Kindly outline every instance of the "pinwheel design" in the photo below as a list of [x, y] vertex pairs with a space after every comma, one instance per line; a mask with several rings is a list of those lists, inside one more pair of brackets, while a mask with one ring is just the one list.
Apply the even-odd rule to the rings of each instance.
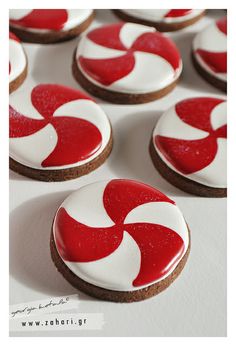
[[[174, 202], [157, 190], [149, 186], [137, 182], [117, 179], [109, 181], [101, 194], [96, 194], [96, 198], [102, 206], [99, 210], [102, 208], [106, 214], [105, 217], [110, 219], [111, 227], [91, 227], [82, 222], [76, 217], [72, 217], [66, 207], [62, 205], [58, 211], [55, 219], [54, 230], [54, 235], [58, 252], [64, 261], [85, 263], [83, 262], [95, 262], [106, 257], [109, 261], [111, 255], [121, 246], [126, 231], [136, 243], [141, 254], [141, 261], [138, 276], [133, 278], [133, 287], [145, 285], [161, 278], [177, 265], [186, 249], [186, 245], [178, 230], [172, 229], [163, 225], [162, 214], [166, 212], [170, 220], [177, 208]], [[127, 265], [134, 260], [127, 250]], [[143, 220], [144, 216], [139, 214], [140, 208], [143, 208], [143, 214], [146, 210], [147, 220]], [[159, 218], [160, 224], [150, 217], [154, 212], [156, 221]], [[94, 210], [94, 217], [96, 217], [97, 210]], [[183, 226], [181, 231], [187, 233]], [[80, 202], [77, 207], [80, 208]]]
[[[94, 154], [100, 148], [102, 140], [102, 136], [99, 130], [94, 124], [87, 120], [73, 116], [73, 114], [55, 114], [60, 107], [72, 101], [78, 100], [78, 109], [80, 106], [80, 100], [87, 100], [89, 104], [93, 101], [81, 92], [64, 86], [50, 84], [50, 85], [43, 84], [34, 87], [31, 93], [31, 102], [33, 107], [38, 111], [42, 118], [31, 118], [22, 114], [17, 110], [10, 106], [10, 138], [24, 138], [27, 136], [35, 135], [39, 131], [43, 129], [49, 124], [53, 126], [57, 136], [57, 142], [55, 147], [49, 155], [41, 162], [42, 167], [48, 167], [68, 165], [84, 160]], [[44, 140], [50, 142], [51, 138], [48, 136]], [[38, 146], [34, 151], [41, 150]]]
[[170, 10], [166, 13], [164, 17], [167, 18], [181, 17], [184, 16], [189, 15], [187, 14], [191, 13], [192, 9], [172, 9]]
[[25, 15], [18, 19], [11, 19], [10, 17], [10, 24], [24, 27], [29, 28], [40, 29], [57, 30], [61, 30], [68, 19], [68, 11], [65, 9], [34, 9], [32, 10], [25, 10]]
[[[199, 55], [204, 62], [210, 69], [211, 70], [216, 73], [227, 73], [227, 51], [222, 51], [223, 48], [221, 49], [218, 43], [223, 41], [219, 38], [223, 34], [225, 37], [225, 42], [224, 46], [226, 46], [227, 36], [227, 17], [224, 17], [216, 22], [214, 25], [214, 37], [213, 37], [209, 35], [209, 41], [210, 43], [215, 45], [214, 49], [209, 50], [201, 48], [201, 46], [198, 47], [195, 52]], [[206, 36], [208, 33], [208, 27], [206, 30]]]
[[[26, 62], [26, 58], [22, 59], [24, 62], [24, 63], [19, 69], [19, 65], [21, 61], [21, 60], [18, 61], [20, 55], [21, 58], [22, 54], [24, 57], [24, 54], [20, 41], [17, 36], [10, 32], [9, 33], [9, 41], [10, 39], [9, 46], [9, 70], [10, 80], [13, 78], [18, 77], [14, 75], [15, 70], [17, 70], [17, 73], [20, 74], [23, 70], [25, 66]], [[12, 74], [11, 76], [11, 72], [13, 72]]]
[[[203, 139], [201, 132], [198, 139], [191, 140], [183, 139], [178, 139], [160, 135], [157, 133], [154, 138], [155, 145], [168, 161], [180, 172], [187, 175], [202, 170], [213, 162], [218, 152], [218, 145], [217, 140], [220, 138], [226, 139], [227, 135], [227, 125], [225, 124], [217, 128], [213, 127], [212, 122], [212, 113], [217, 106], [224, 102], [223, 100], [212, 98], [196, 98], [192, 99], [189, 99], [179, 102], [175, 107], [176, 114], [183, 123], [189, 125], [194, 128], [205, 132], [205, 136]], [[225, 117], [223, 113], [221, 117]]]
[[109, 86], [113, 83], [127, 76], [135, 69], [136, 61], [135, 54], [139, 53], [161, 57], [166, 60], [172, 68], [173, 74], [180, 67], [180, 55], [174, 43], [162, 34], [149, 28], [148, 27], [147, 32], [138, 32], [135, 39], [130, 43], [126, 43], [122, 34], [122, 30], [126, 30], [130, 26], [134, 25], [134, 31], [137, 30], [134, 24], [128, 23], [129, 24], [120, 23], [102, 27], [91, 31], [84, 38], [85, 45], [90, 41], [99, 46], [99, 51], [103, 56], [99, 58], [96, 58], [97, 54], [95, 49], [95, 56], [87, 57], [85, 52], [85, 57], [83, 51], [78, 50], [79, 55], [78, 60], [82, 70], [93, 79], [105, 86]]

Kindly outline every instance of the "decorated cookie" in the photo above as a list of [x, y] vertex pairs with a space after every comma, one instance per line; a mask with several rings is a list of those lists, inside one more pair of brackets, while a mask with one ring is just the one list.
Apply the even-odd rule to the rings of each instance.
[[93, 10], [79, 9], [81, 10], [71, 9], [15, 9], [10, 11], [10, 29], [25, 42], [40, 43], [51, 43], [69, 40], [81, 34], [89, 26], [93, 19]]
[[159, 31], [167, 32], [179, 30], [193, 24], [201, 18], [204, 14], [205, 10], [193, 9], [124, 9], [120, 10], [114, 10], [115, 14], [123, 20], [127, 22], [132, 22], [146, 25], [154, 27]]
[[140, 182], [122, 179], [117, 179], [108, 181], [97, 182], [83, 187], [70, 195], [62, 204], [57, 211], [53, 223], [51, 241], [51, 252], [52, 258], [57, 268], [66, 279], [75, 287], [89, 294], [101, 299], [125, 302], [131, 302], [145, 299], [159, 293], [171, 284], [182, 270], [187, 259], [190, 247], [189, 231], [183, 216], [173, 200], [169, 198], [158, 190]]
[[17, 172], [35, 179], [49, 181], [58, 181], [70, 179], [86, 174], [95, 169], [103, 163], [111, 151], [112, 143], [111, 127], [108, 118], [101, 108], [89, 97], [80, 91], [65, 86], [52, 84], [39, 84], [30, 89], [22, 88], [18, 91], [10, 96], [10, 168]]
[[131, 104], [148, 102], [159, 98], [170, 92], [175, 86], [178, 80], [182, 70], [182, 61], [178, 50], [174, 43], [168, 38], [151, 27], [130, 23], [119, 23], [110, 25], [103, 26], [84, 34], [80, 41], [74, 56], [73, 71], [75, 77], [80, 84], [91, 93], [99, 97], [114, 103], [126, 103]]
[[195, 36], [193, 43], [193, 47], [192, 54], [194, 65], [199, 74], [204, 78], [210, 83], [221, 90], [226, 91], [227, 87], [227, 17], [225, 17], [213, 23]]
[[165, 112], [157, 123], [153, 133], [150, 149], [152, 158], [155, 165], [162, 176], [174, 185], [187, 192], [201, 196], [212, 197], [225, 197], [227, 192], [226, 188], [227, 184], [226, 159], [227, 144], [226, 142], [227, 134], [226, 101], [218, 98], [203, 97], [183, 100]]
[[19, 39], [14, 34], [10, 32], [9, 35], [9, 89], [10, 93], [17, 89], [23, 82], [25, 80], [27, 73], [27, 58], [23, 48]]

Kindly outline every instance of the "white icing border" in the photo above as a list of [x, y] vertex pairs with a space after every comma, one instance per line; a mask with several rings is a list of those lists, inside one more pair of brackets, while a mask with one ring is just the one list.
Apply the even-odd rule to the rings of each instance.
[[[43, 170], [60, 170], [68, 168], [79, 167], [84, 165], [90, 162], [101, 154], [107, 146], [111, 136], [111, 125], [105, 113], [95, 101], [81, 99], [66, 103], [60, 107], [54, 112], [54, 116], [72, 115], [72, 116], [85, 119], [91, 122], [100, 130], [102, 137], [102, 144], [98, 151], [88, 158], [79, 162], [73, 164], [61, 166], [43, 167], [41, 166], [42, 160], [47, 158], [48, 155], [52, 152], [56, 145], [57, 141], [57, 135], [54, 127], [50, 124], [33, 134], [28, 136], [16, 138], [10, 138], [9, 143], [9, 152], [12, 159], [28, 167]], [[43, 118], [32, 105], [30, 101], [30, 96], [33, 89], [36, 85], [30, 89], [30, 95], [29, 94], [29, 89], [24, 87], [17, 92], [10, 95], [10, 105], [25, 116], [34, 119], [41, 119]], [[36, 148], [40, 148], [37, 153]]]
[[[85, 262], [74, 262], [64, 261], [58, 252], [59, 256], [65, 264], [75, 275], [91, 284], [110, 290], [123, 291], [136, 291], [150, 286], [161, 281], [167, 277], [174, 271], [181, 260], [186, 253], [189, 245], [189, 233], [187, 225], [181, 212], [176, 205], [166, 202], [151, 202], [139, 206], [131, 211], [127, 216], [125, 222], [150, 222], [159, 223], [171, 228], [180, 235], [184, 242], [185, 248], [181, 257], [173, 268], [166, 274], [159, 279], [152, 282], [146, 285], [135, 287], [131, 284], [139, 273], [141, 258], [139, 247], [133, 238], [125, 231], [120, 245], [113, 253], [97, 261]], [[63, 206], [66, 209], [70, 216], [77, 220], [93, 227], [111, 227], [113, 223], [108, 216], [103, 206], [103, 194], [106, 187], [110, 181], [101, 181], [84, 186], [70, 195], [61, 205], [58, 210]], [[53, 227], [54, 241], [55, 239], [55, 222], [58, 211], [57, 212], [54, 219]], [[96, 194], [96, 199], [93, 198]]]
[[[92, 78], [84, 71], [78, 60], [79, 56], [82, 56], [88, 58], [110, 58], [122, 56], [125, 52], [100, 46], [90, 40], [85, 32], [82, 36], [77, 47], [76, 54], [77, 66], [81, 73], [92, 83], [103, 89], [121, 93], [136, 94], [144, 94], [161, 90], [177, 80], [182, 72], [182, 61], [180, 56], [180, 67], [175, 71], [169, 62], [163, 58], [154, 54], [136, 51], [134, 54], [135, 56], [135, 66], [131, 73], [108, 86], [102, 84]], [[122, 42], [128, 49], [136, 39], [140, 35], [145, 32], [156, 32], [155, 28], [151, 28], [143, 25], [131, 23], [125, 23], [120, 32], [120, 38]]]
[[9, 76], [9, 83], [13, 82], [16, 79], [21, 75], [26, 67], [27, 63], [27, 59], [23, 48], [21, 43], [13, 39], [9, 38], [9, 61], [11, 66], [11, 70]]
[[[176, 113], [175, 106], [173, 106], [162, 114], [155, 127], [152, 136], [152, 143], [157, 153], [165, 164], [172, 170], [184, 177], [188, 179], [209, 187], [218, 188], [227, 188], [227, 139], [221, 138], [217, 138], [218, 149], [216, 157], [211, 163], [211, 164], [201, 170], [191, 174], [184, 174], [176, 169], [165, 157], [155, 144], [155, 136], [160, 135], [173, 138], [191, 140], [204, 138], [208, 136], [208, 132], [197, 129], [183, 122]], [[215, 128], [216, 124], [220, 126], [227, 123], [226, 114], [227, 110], [226, 100], [215, 107], [211, 114], [211, 120], [213, 128]], [[224, 122], [216, 118], [222, 114], [223, 114]]]
[[[63, 28], [59, 31], [65, 32], [81, 24], [88, 19], [93, 12], [93, 10], [91, 9], [66, 9], [68, 13], [68, 21], [64, 24]], [[9, 13], [10, 20], [13, 19], [20, 19], [32, 11], [31, 9], [29, 10], [16, 9], [12, 10], [10, 8]], [[47, 33], [55, 30], [41, 29], [29, 28], [22, 26], [10, 23], [10, 26], [13, 27], [18, 28], [25, 31], [35, 33]]]

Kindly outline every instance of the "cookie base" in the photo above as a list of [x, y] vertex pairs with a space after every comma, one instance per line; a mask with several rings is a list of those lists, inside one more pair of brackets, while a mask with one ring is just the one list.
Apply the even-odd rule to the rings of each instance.
[[200, 65], [197, 60], [195, 56], [193, 50], [191, 54], [191, 55], [193, 63], [194, 66], [199, 75], [202, 77], [209, 83], [218, 89], [223, 90], [221, 91], [227, 92], [227, 82], [225, 82], [215, 77], [210, 74], [205, 70]]
[[158, 294], [164, 290], [176, 279], [183, 269], [186, 263], [190, 250], [190, 231], [189, 234], [189, 245], [187, 250], [184, 256], [179, 263], [173, 272], [167, 277], [163, 280], [157, 283], [151, 285], [145, 288], [134, 291], [117, 291], [105, 289], [94, 285], [87, 282], [83, 280], [74, 274], [65, 264], [58, 253], [54, 240], [53, 231], [51, 231], [50, 246], [51, 253], [51, 257], [57, 269], [68, 282], [74, 287], [80, 290], [89, 295], [97, 298], [103, 300], [118, 302], [127, 302], [125, 303], [135, 302], [147, 299]]
[[112, 149], [113, 143], [112, 134], [107, 145], [104, 149], [102, 153], [91, 161], [81, 166], [74, 167], [65, 169], [49, 170], [43, 170], [31, 168], [20, 163], [11, 158], [9, 161], [10, 165], [10, 169], [15, 172], [33, 179], [37, 180], [50, 182], [55, 181], [64, 181], [77, 178], [87, 174], [94, 170], [104, 163], [107, 158], [110, 154]]
[[47, 44], [63, 42], [70, 40], [76, 37], [86, 30], [93, 20], [95, 16], [93, 12], [86, 20], [77, 26], [69, 30], [65, 31], [58, 31], [52, 30], [48, 32], [44, 33], [32, 32], [19, 28], [10, 25], [10, 31], [12, 32], [20, 38], [23, 42], [34, 43]]
[[20, 87], [26, 78], [27, 76], [28, 67], [28, 63], [26, 63], [25, 69], [23, 71], [18, 77], [11, 82], [9, 84], [9, 92], [10, 94], [14, 91]]
[[87, 79], [83, 74], [78, 67], [76, 60], [76, 53], [74, 53], [72, 68], [73, 75], [77, 82], [87, 91], [94, 96], [112, 103], [117, 104], [141, 104], [150, 102], [159, 99], [163, 97], [172, 91], [175, 87], [179, 79], [179, 78], [170, 84], [166, 87], [160, 90], [149, 93], [137, 94], [132, 94], [116, 92], [107, 90], [100, 87], [94, 84]]
[[217, 198], [227, 197], [227, 188], [215, 188], [206, 186], [197, 182], [195, 182], [177, 173], [167, 166], [158, 154], [155, 149], [152, 139], [151, 139], [149, 147], [150, 155], [153, 163], [155, 167], [164, 179], [181, 190], [191, 194], [203, 197], [219, 197]]
[[168, 32], [177, 31], [182, 29], [193, 24], [199, 20], [205, 15], [205, 11], [193, 18], [176, 23], [167, 23], [151, 21], [146, 20], [137, 18], [137, 17], [126, 14], [121, 11], [117, 9], [113, 10], [116, 16], [117, 16], [121, 19], [126, 22], [131, 22], [144, 25], [150, 26], [156, 28], [158, 31], [163, 32]]

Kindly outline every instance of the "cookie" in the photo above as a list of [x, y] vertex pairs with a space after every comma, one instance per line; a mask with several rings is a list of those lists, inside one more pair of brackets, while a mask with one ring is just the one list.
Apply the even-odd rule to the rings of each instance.
[[20, 41], [18, 37], [17, 37], [12, 33], [10, 31], [9, 36], [9, 91], [10, 93], [17, 89], [24, 81], [27, 75], [27, 58], [24, 50]]
[[167, 32], [176, 31], [184, 28], [195, 23], [204, 16], [205, 10], [201, 9], [140, 9], [124, 9], [120, 10], [113, 10], [116, 15], [123, 20], [127, 22], [132, 22], [146, 25], [154, 27], [159, 31], [163, 32]]
[[103, 163], [111, 152], [112, 146], [112, 133], [109, 121], [103, 110], [89, 97], [80, 91], [65, 86], [53, 84], [40, 84], [30, 88], [21, 88], [10, 96], [10, 168], [15, 171], [21, 174], [38, 180], [49, 181], [61, 181], [76, 178], [82, 175], [86, 174], [95, 169]]
[[52, 258], [58, 270], [74, 287], [100, 299], [122, 302], [130, 302], [142, 300], [158, 294], [170, 285], [176, 278], [182, 270], [186, 262], [190, 249], [190, 236], [188, 228], [183, 216], [174, 201], [153, 187], [136, 181], [121, 179], [98, 182], [84, 186], [69, 196], [58, 209], [53, 222], [50, 245]]
[[199, 74], [206, 80], [217, 88], [226, 92], [227, 90], [227, 17], [224, 17], [208, 26], [202, 31], [196, 35], [193, 41], [192, 53], [192, 57], [194, 65]]
[[130, 23], [117, 23], [96, 28], [82, 36], [73, 59], [73, 74], [77, 81], [88, 91], [92, 94], [113, 103], [124, 104], [132, 104], [143, 103], [155, 100], [169, 93], [175, 86], [180, 76], [182, 69], [182, 61], [178, 50], [174, 43], [168, 38], [151, 27]]
[[94, 16], [93, 10], [79, 9], [15, 9], [10, 11], [9, 15], [10, 19], [10, 30], [14, 32], [21, 40], [26, 42], [46, 44], [60, 42], [72, 39], [85, 31], [92, 21]]
[[151, 156], [155, 166], [162, 176], [171, 183], [182, 190], [197, 195], [207, 197], [226, 197], [227, 191], [227, 141], [226, 143], [227, 134], [226, 101], [221, 99], [208, 97], [201, 97], [188, 99], [181, 101], [164, 113], [158, 121], [154, 129], [150, 146]]

